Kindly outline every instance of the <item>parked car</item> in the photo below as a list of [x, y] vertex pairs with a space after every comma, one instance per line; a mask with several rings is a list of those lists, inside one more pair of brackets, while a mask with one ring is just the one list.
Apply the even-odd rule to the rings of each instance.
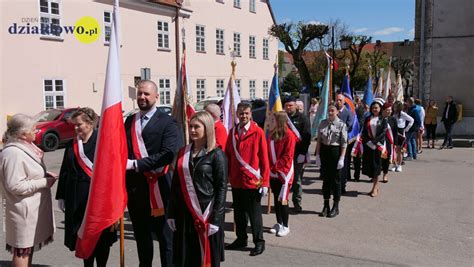
[[[165, 113], [171, 116], [172, 112], [172, 107], [171, 105], [163, 104], [159, 104], [161, 105], [157, 105], [157, 109], [161, 112]], [[125, 113], [123, 113], [123, 117], [124, 121], [129, 116], [134, 114], [139, 111], [139, 108], [135, 108]]]
[[252, 101], [251, 99], [252, 107], [252, 119], [263, 129], [265, 124], [267, 105], [267, 101], [266, 101], [262, 99], [253, 99]]
[[221, 106], [223, 99], [223, 97], [209, 97], [205, 99], [200, 101], [194, 105], [195, 112], [196, 111], [200, 111], [204, 109], [206, 105], [213, 103], [218, 105]]
[[53, 151], [57, 149], [61, 143], [65, 143], [75, 137], [74, 125], [70, 122], [70, 118], [73, 113], [78, 109], [76, 108], [69, 108], [67, 109], [51, 109], [43, 111], [34, 116], [34, 119], [38, 122], [36, 127], [37, 131], [35, 142], [36, 146], [37, 145], [45, 151]]

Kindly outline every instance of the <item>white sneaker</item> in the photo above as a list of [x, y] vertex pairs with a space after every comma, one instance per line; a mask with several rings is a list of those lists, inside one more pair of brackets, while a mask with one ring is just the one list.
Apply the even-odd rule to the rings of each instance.
[[402, 172], [402, 167], [400, 164], [398, 167], [397, 165], [395, 172]]
[[394, 165], [391, 169], [390, 167], [390, 171], [395, 172], [398, 166]]
[[270, 233], [275, 234], [279, 232], [282, 226], [283, 225], [281, 225], [277, 223], [278, 224], [276, 224], [270, 229]]
[[287, 236], [290, 232], [290, 231], [289, 227], [287, 227], [281, 226], [280, 229], [277, 234], [278, 237], [282, 237]]

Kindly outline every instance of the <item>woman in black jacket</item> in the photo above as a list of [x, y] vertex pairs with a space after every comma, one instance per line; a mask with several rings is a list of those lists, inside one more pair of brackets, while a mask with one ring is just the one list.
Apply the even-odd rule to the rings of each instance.
[[383, 150], [383, 146], [386, 136], [387, 122], [381, 115], [382, 101], [375, 100], [370, 107], [370, 116], [365, 120], [362, 132], [363, 154], [363, 162], [362, 173], [372, 179], [373, 185], [372, 189], [369, 193], [370, 196], [374, 197], [378, 195], [379, 188], [378, 187], [378, 178], [382, 169], [382, 164], [381, 159]]
[[[390, 132], [387, 128], [385, 142], [386, 155], [382, 159], [382, 167], [383, 175], [382, 182], [387, 183], [388, 181], [388, 172], [390, 165], [394, 158], [395, 151], [394, 146], [396, 143], [396, 139], [398, 134], [397, 121], [392, 115], [392, 104], [386, 102], [383, 106], [382, 116], [387, 123], [387, 127], [390, 126]], [[395, 171], [395, 166], [391, 171]]]
[[205, 111], [194, 113], [189, 124], [189, 131], [191, 143], [180, 150], [173, 178], [168, 216], [168, 224], [174, 232], [173, 253], [175, 266], [220, 266], [220, 262], [224, 260], [224, 213], [227, 184], [227, 160], [223, 151], [216, 147], [214, 127], [214, 121], [211, 115]]
[[[65, 236], [64, 243], [71, 251], [75, 250], [77, 234], [83, 220], [87, 204], [91, 179], [97, 135], [96, 127], [98, 120], [97, 114], [90, 108], [79, 108], [71, 117], [77, 137], [66, 146], [63, 161], [61, 166], [57, 191], [56, 196], [58, 203], [59, 209], [65, 212]], [[94, 260], [96, 260], [98, 266], [106, 266], [109, 255], [110, 247], [117, 239], [116, 231], [111, 227], [104, 230], [99, 240], [91, 257], [84, 260], [84, 266], [94, 266]]]

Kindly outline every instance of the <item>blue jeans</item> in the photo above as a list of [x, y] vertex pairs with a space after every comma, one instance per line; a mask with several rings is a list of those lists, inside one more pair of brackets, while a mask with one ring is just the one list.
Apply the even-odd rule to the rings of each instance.
[[407, 140], [408, 152], [408, 157], [413, 157], [411, 158], [416, 159], [417, 155], [417, 151], [416, 136], [416, 132], [407, 132], [406, 136]]

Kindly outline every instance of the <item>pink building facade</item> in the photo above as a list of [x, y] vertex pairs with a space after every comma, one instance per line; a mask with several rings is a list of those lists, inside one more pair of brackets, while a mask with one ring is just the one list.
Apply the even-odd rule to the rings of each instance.
[[[108, 50], [108, 33], [111, 25], [112, 1], [102, 0], [93, 1], [27, 0], [21, 1], [7, 0], [0, 2], [1, 21], [0, 74], [0, 133], [5, 131], [7, 117], [19, 112], [32, 115], [49, 108], [88, 106], [100, 112]], [[185, 0], [179, 11], [180, 44], [183, 30], [186, 44], [189, 82], [195, 102], [208, 97], [223, 96], [231, 71], [230, 63], [234, 52], [237, 64], [236, 73], [242, 98], [266, 98], [273, 74], [273, 68], [278, 50], [278, 41], [268, 35], [268, 29], [275, 22], [269, 2], [260, 0], [197, 0], [191, 1]], [[131, 1], [121, 0], [120, 5], [121, 31], [121, 61], [123, 104], [125, 112], [135, 108], [135, 84], [140, 78], [142, 69], [149, 69], [150, 77], [159, 87], [161, 104], [172, 104], [176, 85], [176, 57], [175, 18], [178, 8], [170, 1]], [[96, 42], [88, 44], [80, 42], [73, 34], [65, 32], [65, 28], [74, 26], [78, 20], [85, 16], [93, 17], [98, 21], [101, 33]], [[62, 33], [52, 32], [34, 33], [34, 25], [40, 29], [42, 24], [58, 25], [63, 29]]]

